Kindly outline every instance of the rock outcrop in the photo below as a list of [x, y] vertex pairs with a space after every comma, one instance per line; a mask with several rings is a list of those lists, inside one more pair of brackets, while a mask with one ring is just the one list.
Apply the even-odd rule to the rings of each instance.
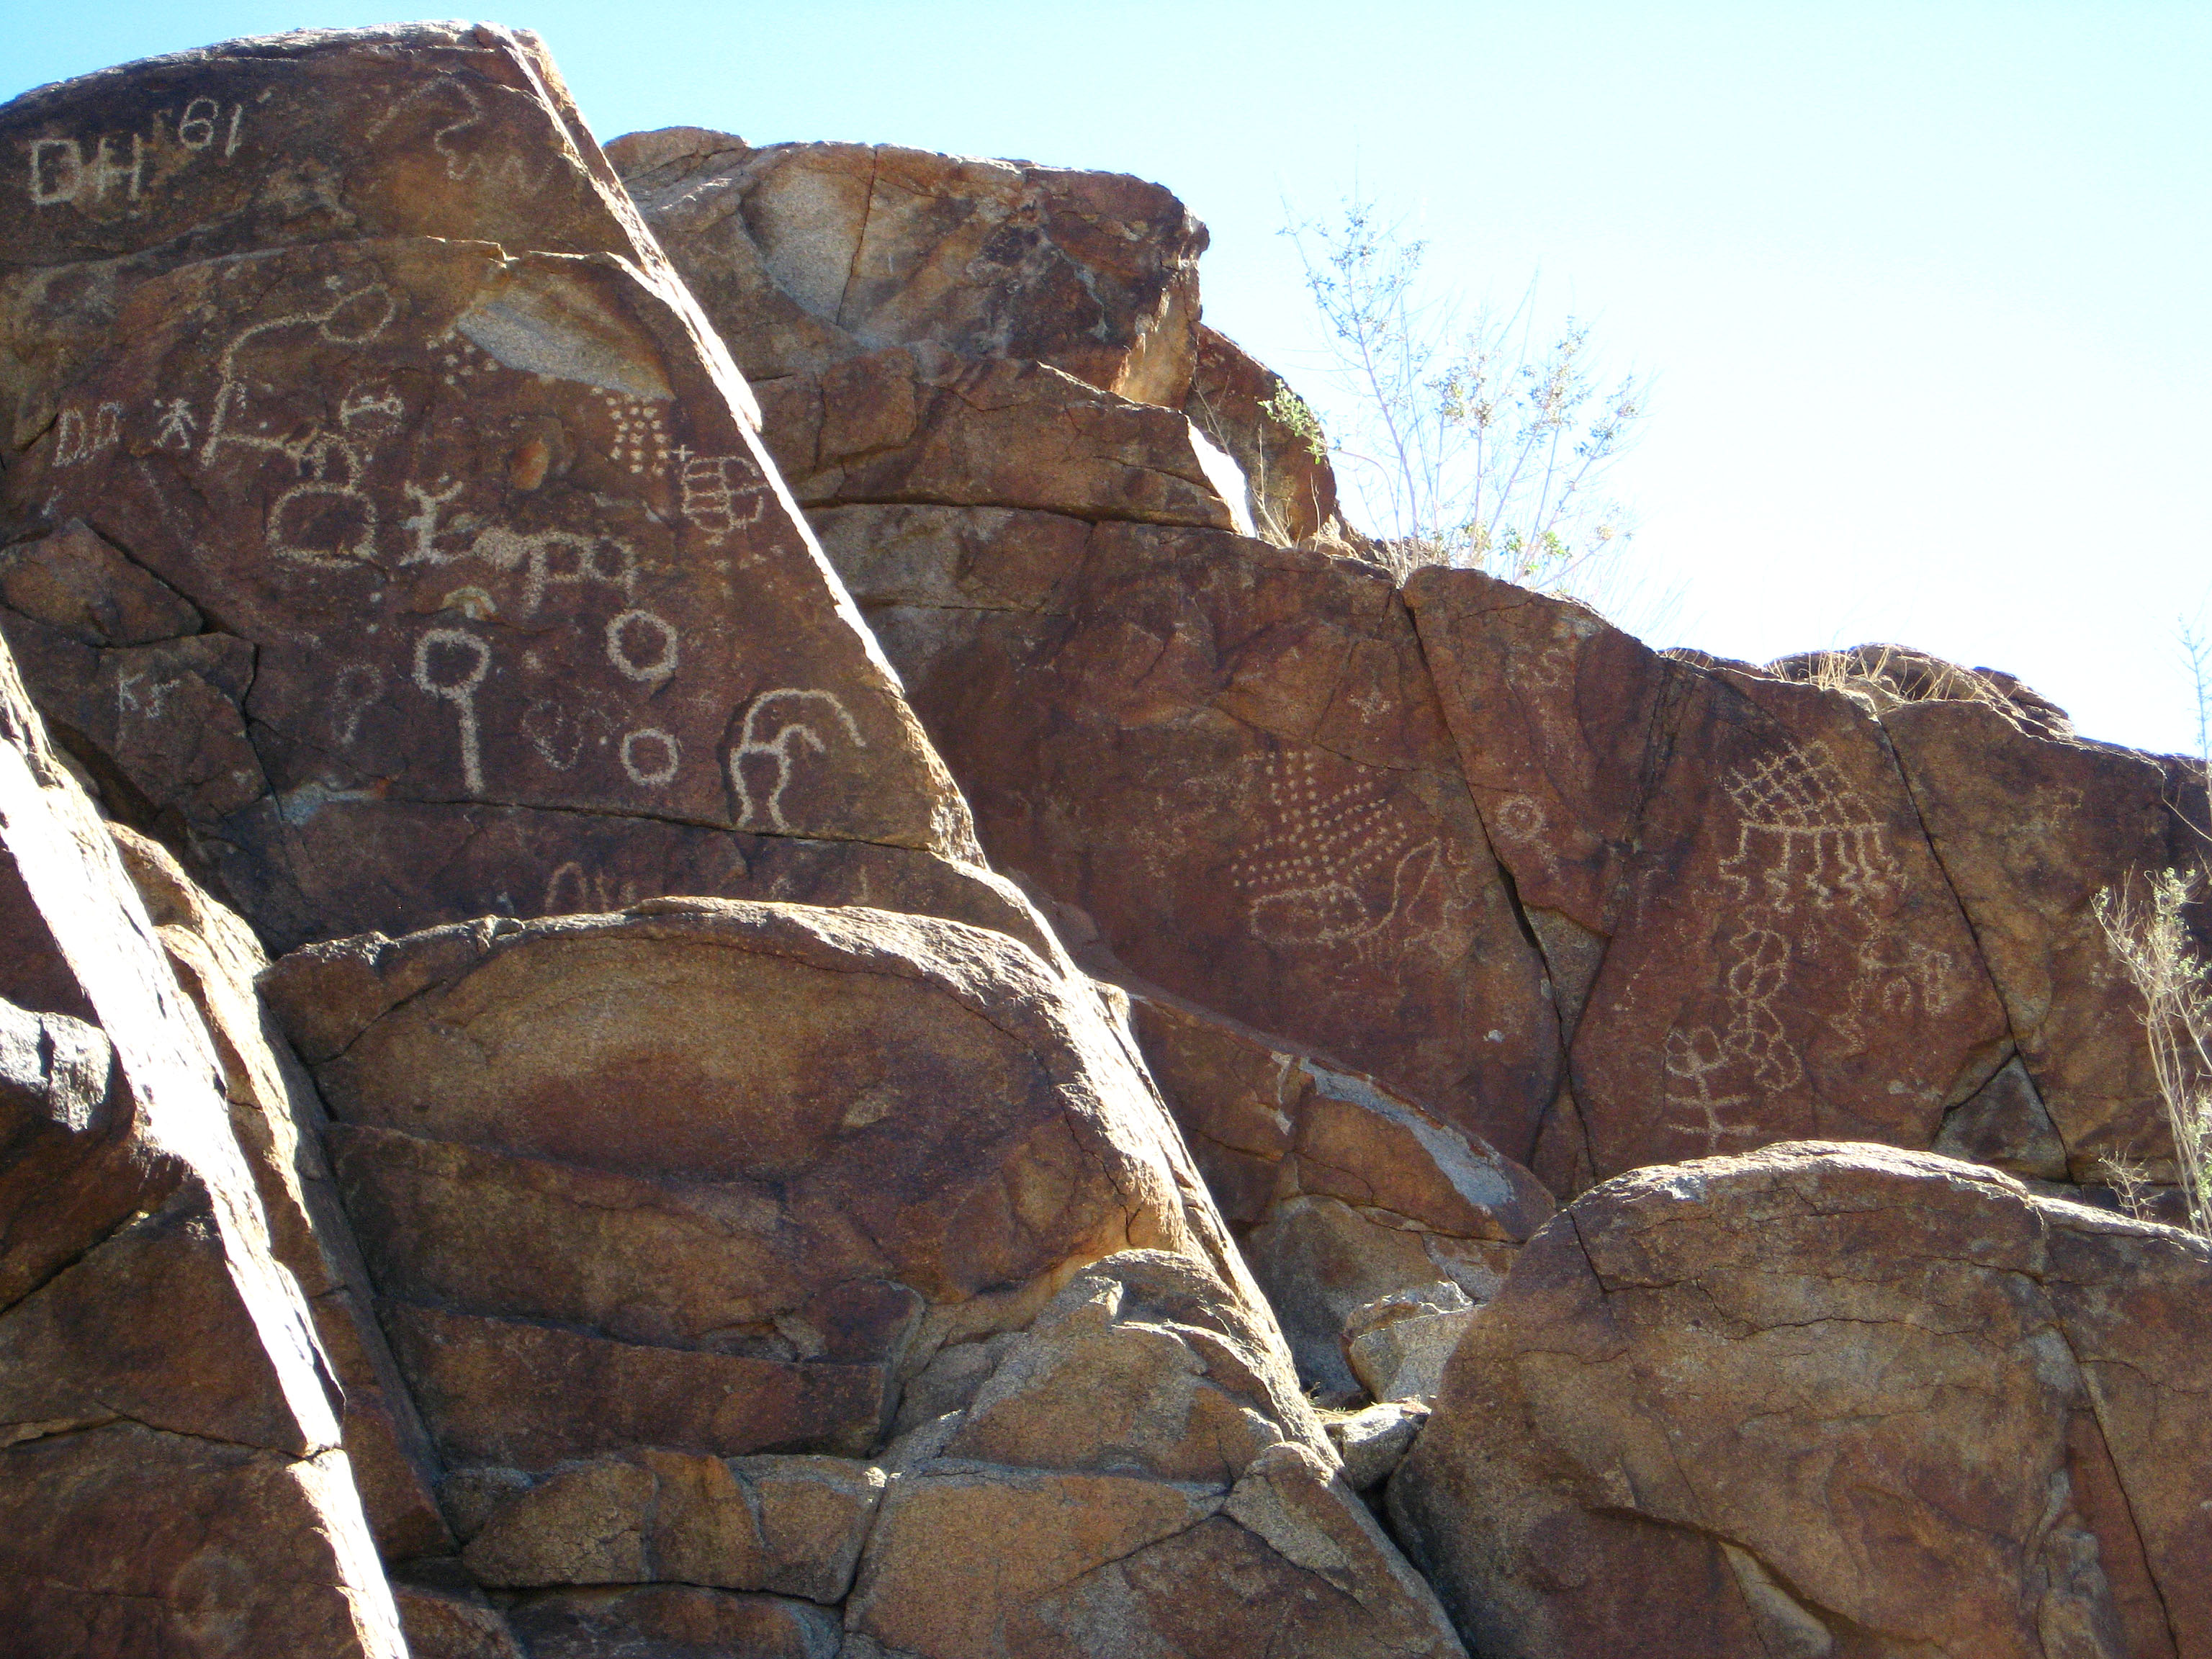
[[1580, 605], [1462, 570], [1399, 577], [1364, 556], [1296, 392], [1200, 319], [1201, 228], [1166, 190], [1116, 175], [672, 128], [596, 146], [534, 36], [425, 24], [237, 42], [46, 88], [1, 107], [0, 599], [0, 1652], [505, 1659], [762, 1654], [798, 1659], [1917, 1654], [2208, 1657], [2205, 1245], [2114, 1209], [2145, 1168], [2164, 1214], [2179, 1171], [2132, 987], [2097, 920], [2098, 897], [2190, 860], [2211, 830], [2202, 768], [2093, 743], [2013, 677], [1884, 646], [1749, 665], [1646, 647]]
[[1473, 1317], [1427, 1428], [1389, 1487], [1393, 1516], [1477, 1651], [1504, 1656], [1863, 1654], [2184, 1656], [2212, 1651], [2212, 1616], [2200, 1567], [2212, 1540], [2204, 1504], [2207, 1248], [2172, 1231], [2033, 1196], [2012, 1178], [1946, 1158], [1809, 1142], [1624, 1176], [1587, 1194], [1530, 1243], [1501, 1296]]
[[341, 1437], [338, 1388], [299, 1283], [285, 1271], [225, 1098], [223, 1070], [99, 818], [48, 745], [4, 651], [0, 653], [0, 1624], [10, 1651], [130, 1656], [160, 1651], [245, 1656], [281, 1651], [399, 1659], [405, 1650]]
[[362, 34], [295, 36], [113, 71], [20, 99], [0, 121], [0, 140], [37, 151], [33, 205], [0, 239], [0, 320], [15, 445], [0, 512], [12, 527], [0, 619], [41, 704], [125, 813], [173, 841], [273, 945], [479, 915], [598, 910], [667, 891], [889, 901], [1023, 928], [1023, 906], [979, 872], [966, 812], [759, 447], [752, 398], [630, 206], [530, 37], [429, 25]]

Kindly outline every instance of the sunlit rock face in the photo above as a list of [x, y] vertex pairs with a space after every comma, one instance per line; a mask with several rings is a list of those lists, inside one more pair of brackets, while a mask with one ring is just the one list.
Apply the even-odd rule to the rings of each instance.
[[234, 43], [46, 88], [0, 108], [0, 1626], [32, 1652], [507, 1659], [1077, 1659], [1077, 1656], [2192, 1655], [2203, 1646], [2203, 1243], [2111, 1209], [2116, 1165], [2144, 1214], [2179, 1214], [2172, 1137], [2098, 896], [2190, 859], [2209, 824], [2200, 771], [2093, 743], [2015, 678], [1882, 645], [1751, 665], [1650, 649], [1580, 605], [1459, 569], [1399, 578], [1364, 558], [1285, 383], [1199, 319], [1200, 226], [1167, 190], [1118, 175], [673, 129], [596, 146], [533, 36], [428, 23]]

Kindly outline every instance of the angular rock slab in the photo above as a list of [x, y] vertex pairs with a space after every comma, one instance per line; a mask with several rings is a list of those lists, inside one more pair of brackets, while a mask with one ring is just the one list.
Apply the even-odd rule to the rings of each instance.
[[246, 1159], [233, 1135], [219, 1063], [100, 823], [46, 744], [5, 651], [0, 651], [0, 1625], [29, 1652], [255, 1654], [277, 1650], [362, 1659], [403, 1653], [395, 1613], [343, 1449], [330, 1375], [298, 1286], [279, 1266]]
[[854, 503], [915, 502], [1053, 511], [1085, 518], [1229, 529], [1238, 520], [1228, 498], [1244, 494], [1241, 482], [1225, 490], [1193, 424], [1181, 414], [1104, 393], [1048, 366], [1018, 362], [965, 360], [927, 345], [888, 349], [811, 374], [760, 384], [764, 441], [800, 502], [811, 508]]
[[317, 1072], [335, 1117], [339, 1182], [429, 1425], [452, 1462], [532, 1468], [635, 1445], [730, 1455], [761, 1450], [866, 1452], [888, 1425], [899, 1385], [944, 1343], [1024, 1325], [1069, 1269], [1137, 1238], [1235, 1269], [1232, 1253], [1155, 1095], [1097, 1006], [1000, 934], [884, 913], [666, 900], [623, 917], [465, 927], [313, 947], [278, 964], [269, 993]]
[[[252, 692], [239, 700], [273, 793], [251, 807], [192, 823], [253, 918], [286, 926], [317, 908], [292, 869], [314, 870], [399, 925], [451, 914], [457, 903], [384, 846], [363, 860], [359, 823], [390, 808], [489, 806], [594, 814], [617, 840], [618, 821], [854, 839], [954, 854], [967, 845], [959, 802], [763, 459], [685, 316], [620, 264], [447, 242], [396, 241], [308, 248], [192, 265], [138, 287], [120, 325], [125, 343], [69, 389], [63, 422], [9, 481], [15, 498], [95, 521], [107, 538], [250, 646]], [[477, 893], [475, 908], [534, 908], [559, 886], [557, 861], [538, 871], [542, 891]], [[710, 886], [744, 867], [723, 842], [724, 872], [696, 871]], [[161, 699], [167, 682], [154, 674], [138, 695]]]
[[2203, 1433], [2203, 1391], [2171, 1382], [2203, 1364], [2204, 1325], [2179, 1310], [2212, 1285], [2205, 1246], [2179, 1233], [2033, 1196], [2009, 1176], [1948, 1159], [1864, 1146], [1806, 1143], [1621, 1176], [1586, 1194], [1528, 1245], [1501, 1297], [1474, 1315], [1429, 1424], [1389, 1488], [1393, 1517], [1470, 1641], [1508, 1659], [1614, 1651], [1705, 1656], [1933, 1651], [1999, 1656], [2202, 1654], [2212, 1650], [2203, 1573], [2212, 1481], [2200, 1452], [2178, 1455], [2179, 1437]]
[[1536, 1177], [1483, 1142], [1419, 1109], [1375, 1081], [1280, 1048], [1252, 1032], [1161, 1000], [1132, 997], [1133, 1025], [1172, 1112], [1289, 1340], [1304, 1378], [1328, 1398], [1348, 1398], [1360, 1391], [1342, 1346], [1347, 1316], [1374, 1299], [1449, 1278], [1476, 1298], [1493, 1295], [1520, 1243], [1550, 1218], [1555, 1205]]
[[2056, 1130], [2073, 1181], [2100, 1181], [2105, 1158], [2148, 1164], [2156, 1180], [2173, 1181], [2172, 1141], [2141, 1026], [2142, 1003], [2095, 918], [2094, 900], [2104, 889], [2145, 898], [2147, 878], [2166, 868], [2191, 869], [2204, 842], [2185, 814], [2203, 815], [2203, 784], [2191, 789], [2170, 763], [2128, 750], [2043, 734], [1990, 702], [1946, 701], [1902, 704], [1882, 717], [1940, 860], [1967, 912], [2002, 998], [2027, 1071]]
[[1547, 1149], [1542, 1168], [1581, 1162], [1595, 1179], [1638, 1165], [1820, 1133], [1923, 1148], [1936, 1136], [1944, 1110], [1977, 1090], [2007, 1057], [2005, 1017], [1966, 922], [1936, 860], [1881, 727], [1844, 696], [1721, 665], [1706, 668], [1657, 655], [1584, 610], [1472, 572], [1425, 570], [1407, 589], [1482, 820], [1547, 949], [1564, 1005], [1578, 1010], [1570, 1066], [1576, 1115], [1547, 1126], [1573, 1146]]
[[[1058, 903], [1064, 932], [1084, 939], [1101, 971], [1144, 980], [1375, 1076], [1428, 1111], [1516, 1158], [1526, 1156], [1558, 1082], [1558, 1033], [1540, 959], [1523, 938], [1452, 751], [1411, 623], [1388, 578], [1362, 564], [1202, 531], [1100, 523], [1076, 541], [1063, 518], [897, 507], [843, 510], [828, 532], [831, 556], [851, 571], [928, 730], [970, 799], [993, 860]], [[896, 552], [868, 553], [872, 526], [896, 528]], [[965, 611], [944, 608], [945, 593], [965, 593]]]
[[1097, 1261], [1073, 1279], [1027, 1332], [1004, 1345], [989, 1375], [967, 1403], [904, 1437], [848, 1606], [848, 1653], [959, 1656], [1279, 1653], [1286, 1655], [1462, 1654], [1438, 1605], [1335, 1472], [1337, 1458], [1302, 1397], [1274, 1334], [1185, 1257], [1132, 1250]]
[[933, 343], [966, 356], [1036, 361], [1133, 400], [1176, 407], [1191, 380], [1199, 257], [1207, 234], [1168, 191], [1124, 175], [939, 155], [897, 147], [826, 143], [750, 147], [734, 135], [681, 128], [630, 134], [611, 143], [608, 155], [749, 379], [811, 372], [881, 346]]

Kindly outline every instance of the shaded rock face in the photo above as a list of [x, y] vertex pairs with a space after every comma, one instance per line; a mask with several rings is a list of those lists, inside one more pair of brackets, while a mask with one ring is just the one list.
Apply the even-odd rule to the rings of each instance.
[[753, 381], [810, 373], [886, 346], [932, 343], [963, 356], [1038, 362], [1133, 402], [1179, 407], [1191, 385], [1202, 226], [1164, 188], [1122, 175], [956, 158], [895, 147], [822, 143], [750, 147], [733, 135], [682, 128], [629, 135], [609, 146], [609, 157], [690, 287], [720, 325], [738, 367]]
[[[311, 37], [143, 65], [18, 100], [0, 123], [44, 156], [67, 158], [94, 127], [175, 156], [115, 197], [88, 182], [17, 223], [5, 248], [17, 422], [4, 495], [18, 539], [0, 582], [3, 624], [44, 707], [118, 801], [194, 855], [274, 943], [477, 915], [603, 908], [666, 890], [889, 897], [1018, 927], [1022, 906], [956, 863], [975, 851], [964, 811], [757, 444], [750, 398], [525, 40], [428, 26], [377, 37]], [[343, 168], [293, 131], [352, 100], [386, 106]], [[316, 168], [331, 211], [284, 214], [276, 181]], [[246, 136], [197, 149], [200, 104], [212, 100]], [[132, 134], [173, 118], [185, 137]]]
[[1555, 981], [1579, 978], [1570, 1069], [1574, 1113], [1553, 1117], [1544, 1167], [1585, 1180], [1646, 1164], [1758, 1145], [1796, 1132], [1926, 1146], [1939, 1133], [1944, 1112], [1980, 1088], [2007, 1056], [2010, 1032], [1973, 933], [1936, 859], [1883, 729], [1850, 699], [1811, 685], [1662, 658], [1572, 604], [1543, 599], [1471, 572], [1422, 572], [1407, 589], [1469, 781], [1497, 848], [1551, 953]]
[[822, 516], [823, 536], [900, 665], [916, 708], [968, 793], [991, 858], [1055, 899], [1087, 959], [1301, 1042], [1374, 1076], [1512, 1158], [1526, 1157], [1559, 1078], [1558, 1028], [1540, 958], [1522, 932], [1449, 744], [1408, 617], [1386, 579], [1358, 563], [1219, 535], [1014, 515], [964, 521], [921, 507], [853, 508]]
[[[2176, 1232], [2033, 1196], [2009, 1177], [1949, 1160], [1862, 1146], [1808, 1144], [1624, 1176], [1586, 1194], [1529, 1244], [1500, 1297], [1474, 1315], [1429, 1425], [1389, 1488], [1399, 1529], [1480, 1652], [1512, 1656], [1947, 1653], [2135, 1656], [2206, 1652], [2203, 1459], [2164, 1450], [2202, 1432], [2203, 1302], [2212, 1268], [2202, 1243]], [[2167, 1413], [2152, 1431], [2145, 1409], [2155, 1398]]]
[[1553, 1201], [1531, 1174], [1476, 1138], [1431, 1117], [1373, 1081], [1274, 1048], [1255, 1034], [1165, 1001], [1133, 998], [1133, 1023], [1148, 1064], [1218, 1204], [1282, 1325], [1303, 1378], [1325, 1403], [1341, 1403], [1363, 1391], [1345, 1344], [1348, 1328], [1370, 1304], [1444, 1282], [1459, 1289], [1464, 1301], [1493, 1295], [1524, 1239], [1551, 1217]]
[[298, 1283], [284, 1272], [225, 1103], [222, 1070], [90, 805], [54, 758], [4, 650], [0, 650], [0, 1622], [14, 1650], [124, 1656], [158, 1651], [243, 1656], [275, 1650], [398, 1658], [404, 1650], [333, 1411], [337, 1394]]

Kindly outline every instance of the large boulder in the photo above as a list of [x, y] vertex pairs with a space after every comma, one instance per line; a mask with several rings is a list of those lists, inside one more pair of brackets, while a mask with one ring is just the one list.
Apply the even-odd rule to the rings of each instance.
[[1124, 175], [942, 155], [896, 147], [823, 143], [751, 147], [733, 135], [682, 128], [626, 135], [608, 145], [608, 156], [692, 290], [718, 323], [742, 372], [756, 381], [811, 372], [886, 346], [932, 343], [969, 358], [1007, 358], [1047, 364], [1097, 388], [1138, 402], [1178, 407], [1192, 380], [1199, 258], [1207, 234], [1167, 190]]
[[965, 810], [760, 448], [751, 396], [641, 223], [532, 41], [496, 30], [428, 25], [362, 33], [288, 36], [133, 66], [33, 94], [0, 111], [0, 134], [41, 157], [36, 212], [12, 219], [0, 252], [0, 319], [15, 422], [0, 514], [9, 527], [0, 620], [40, 702], [118, 811], [179, 848], [273, 945], [483, 915], [593, 910], [672, 890], [905, 903], [1041, 937], [1021, 901], [979, 871]]
[[2029, 1658], [2212, 1654], [2212, 1595], [2201, 1569], [2212, 1547], [2204, 1300], [2212, 1291], [2212, 1255], [2184, 1233], [2033, 1195], [2010, 1176], [1944, 1158], [1864, 1146], [1806, 1143], [1623, 1176], [1587, 1194], [1529, 1243], [1499, 1297], [1474, 1315], [1431, 1419], [1389, 1489], [1399, 1530], [1478, 1650], [1503, 1656], [1960, 1654]]
[[[526, 1598], [511, 1613], [524, 1641], [550, 1619], [572, 1644], [643, 1638], [672, 1606], [707, 1620], [769, 1615], [763, 1596], [848, 1605], [848, 1625], [891, 1650], [921, 1655], [1111, 1653], [1130, 1620], [1182, 1631], [1191, 1575], [1231, 1561], [1242, 1576], [1208, 1652], [1231, 1653], [1250, 1619], [1296, 1653], [1457, 1652], [1442, 1613], [1334, 1472], [1338, 1460], [1112, 1005], [996, 933], [889, 912], [662, 899], [621, 915], [486, 923], [313, 945], [280, 962], [264, 983], [330, 1102], [335, 1171], [404, 1371], [447, 1468], [440, 1492], [473, 1583]], [[977, 1528], [991, 1516], [1015, 1524], [1036, 1559], [1014, 1571]], [[1072, 1502], [1094, 1512], [1064, 1538], [1051, 1529]], [[1198, 1557], [1172, 1540], [1217, 1518]], [[1122, 1559], [1149, 1541], [1168, 1552], [1140, 1571]]]
[[337, 1389], [299, 1284], [283, 1268], [225, 1098], [223, 1069], [100, 821], [44, 738], [4, 648], [0, 648], [0, 1626], [11, 1653], [295, 1655], [399, 1659], [405, 1650], [341, 1437]]
[[1548, 1122], [1538, 1171], [1565, 1190], [1636, 1167], [1817, 1134], [1927, 1148], [1942, 1131], [1944, 1114], [1987, 1084], [2011, 1053], [2004, 1010], [1879, 722], [1842, 692], [1724, 664], [1700, 664], [1656, 653], [1572, 601], [1548, 599], [1472, 571], [1431, 569], [1416, 574], [1407, 591], [1473, 798], [1540, 940], [1571, 1023], [1570, 1089]]

